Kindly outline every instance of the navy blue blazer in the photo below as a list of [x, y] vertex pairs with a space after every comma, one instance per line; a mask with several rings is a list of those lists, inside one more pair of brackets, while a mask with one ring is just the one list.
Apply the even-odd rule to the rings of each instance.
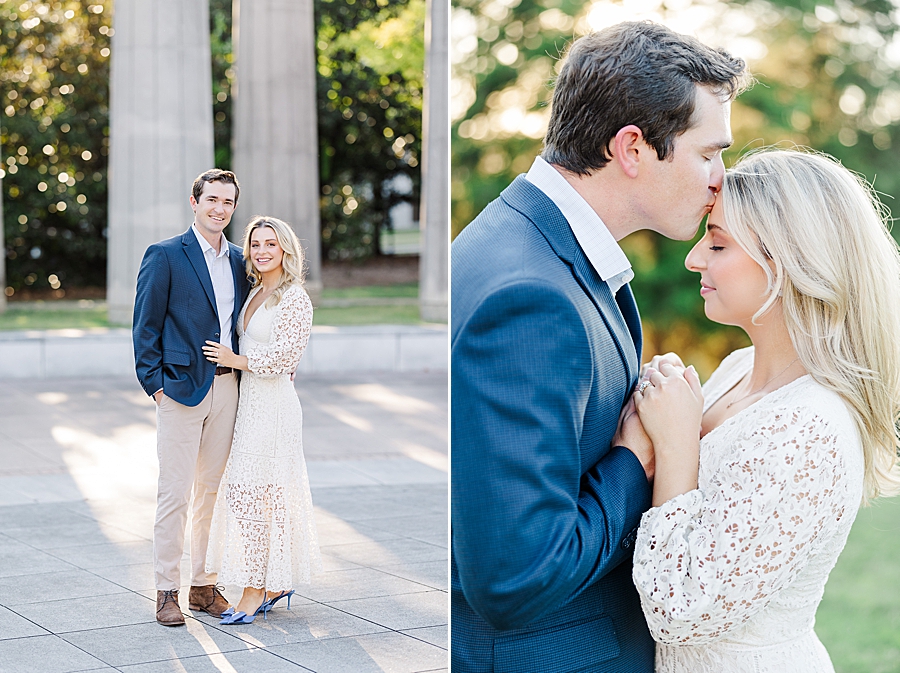
[[[149, 396], [162, 388], [167, 396], [186, 406], [195, 406], [201, 402], [211, 387], [215, 373], [215, 365], [204, 357], [202, 348], [206, 340], [220, 341], [220, 325], [212, 283], [202, 250], [194, 232], [190, 228], [186, 233], [151, 245], [145, 253], [138, 274], [133, 323], [133, 340], [137, 378]], [[230, 335], [233, 350], [238, 353], [238, 343], [235, 329], [239, 312], [250, 290], [241, 249], [229, 241], [230, 259], [235, 285], [232, 335]]]
[[654, 649], [631, 578], [631, 552], [641, 515], [651, 504], [651, 489], [638, 459], [626, 448], [610, 446], [623, 405], [637, 380], [641, 345], [640, 319], [628, 285], [614, 295], [592, 267], [561, 212], [543, 192], [520, 176], [457, 237], [452, 246], [451, 421], [451, 576], [452, 672], [563, 673], [578, 671], [653, 673]]

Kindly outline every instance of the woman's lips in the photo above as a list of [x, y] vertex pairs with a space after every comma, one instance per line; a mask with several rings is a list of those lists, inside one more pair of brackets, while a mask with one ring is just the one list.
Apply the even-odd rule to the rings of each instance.
[[712, 287], [701, 282], [701, 288], [700, 292], [701, 296], [705, 296], [710, 293], [716, 290]]

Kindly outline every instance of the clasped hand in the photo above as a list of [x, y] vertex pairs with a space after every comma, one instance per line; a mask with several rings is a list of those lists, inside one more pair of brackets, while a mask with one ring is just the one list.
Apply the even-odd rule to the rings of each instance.
[[693, 366], [683, 368], [664, 360], [658, 368], [646, 367], [644, 379], [651, 385], [641, 385], [633, 396], [634, 405], [643, 427], [653, 444], [657, 454], [662, 450], [682, 450], [698, 443], [703, 406], [703, 397], [699, 378]]
[[699, 436], [703, 405], [703, 398], [699, 379], [693, 367], [686, 367], [675, 353], [656, 356], [642, 368], [642, 375], [638, 385], [644, 391], [634, 393], [623, 409], [614, 442], [631, 450], [640, 461], [649, 481], [654, 484], [654, 505], [660, 504], [668, 498], [696, 487], [697, 471], [699, 463]]

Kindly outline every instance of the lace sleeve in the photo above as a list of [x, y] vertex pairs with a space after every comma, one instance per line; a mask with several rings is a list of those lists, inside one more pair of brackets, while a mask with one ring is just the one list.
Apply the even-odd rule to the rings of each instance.
[[305, 349], [311, 332], [313, 308], [309, 297], [301, 287], [294, 286], [285, 291], [277, 308], [277, 312], [273, 322], [270, 344], [249, 350], [246, 354], [249, 371], [261, 376], [274, 376], [293, 372], [297, 367]]
[[633, 576], [651, 632], [657, 641], [671, 644], [713, 642], [766, 606], [774, 593], [791, 582], [821, 540], [816, 541], [825, 527], [856, 511], [845, 512], [853, 497], [844, 453], [855, 446], [812, 410], [774, 410], [767, 426], [742, 434], [737, 446], [728, 447], [728, 459], [703, 488], [686, 493], [644, 513], [635, 546]]

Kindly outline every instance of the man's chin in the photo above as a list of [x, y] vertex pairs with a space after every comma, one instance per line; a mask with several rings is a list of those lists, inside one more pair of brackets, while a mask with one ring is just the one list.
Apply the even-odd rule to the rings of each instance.
[[699, 223], [687, 226], [680, 229], [678, 236], [671, 236], [672, 240], [685, 241], [689, 241], [693, 239], [702, 223]]

